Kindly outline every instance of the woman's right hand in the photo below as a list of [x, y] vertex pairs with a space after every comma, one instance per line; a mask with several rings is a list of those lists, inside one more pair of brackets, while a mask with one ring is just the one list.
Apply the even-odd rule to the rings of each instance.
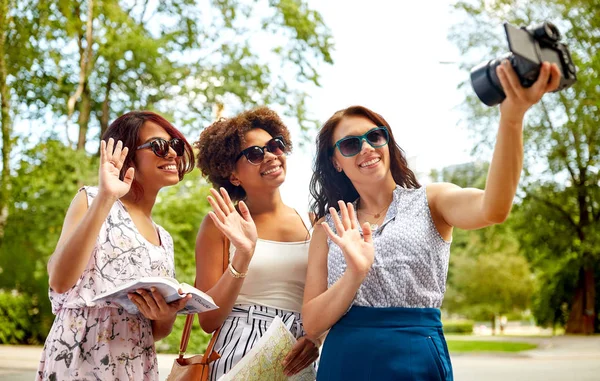
[[208, 213], [219, 230], [229, 239], [231, 243], [236, 249], [236, 254], [241, 253], [251, 256], [253, 255], [254, 250], [258, 236], [256, 226], [245, 203], [241, 200], [238, 204], [241, 215], [236, 209], [227, 192], [224, 188], [220, 188], [221, 195], [216, 190], [210, 188], [211, 196], [208, 196], [208, 200], [214, 210]]
[[360, 276], [365, 277], [369, 271], [374, 261], [374, 248], [371, 229], [369, 223], [365, 222], [362, 227], [363, 232], [362, 237], [358, 227], [359, 223], [355, 212], [354, 207], [351, 203], [345, 204], [341, 199], [338, 203], [340, 208], [341, 221], [335, 208], [329, 208], [336, 230], [335, 234], [326, 222], [322, 223], [323, 228], [331, 240], [340, 247], [345, 257], [348, 270]]
[[128, 147], [123, 147], [121, 140], [114, 144], [114, 139], [110, 138], [107, 143], [103, 140], [101, 141], [100, 152], [99, 187], [99, 194], [103, 194], [116, 200], [129, 192], [134, 176], [134, 167], [129, 167], [122, 181], [119, 177], [120, 173], [128, 152]]

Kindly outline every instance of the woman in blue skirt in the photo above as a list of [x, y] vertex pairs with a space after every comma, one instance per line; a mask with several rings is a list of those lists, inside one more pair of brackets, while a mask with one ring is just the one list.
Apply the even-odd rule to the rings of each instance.
[[544, 62], [537, 82], [529, 88], [523, 88], [510, 65], [505, 63], [497, 72], [507, 97], [500, 106], [501, 114], [497, 138], [485, 190], [462, 188], [450, 183], [435, 183], [422, 188], [408, 166], [387, 122], [378, 114], [358, 105], [336, 112], [325, 124], [318, 135], [315, 171], [311, 183], [311, 193], [315, 199], [313, 211], [323, 229], [315, 229], [310, 248], [302, 314], [307, 335], [315, 340], [329, 330], [322, 352], [317, 380], [453, 380], [452, 367], [440, 320], [440, 309], [444, 296], [453, 226], [462, 229], [476, 229], [505, 221], [510, 211], [522, 168], [522, 126], [525, 112], [547, 92], [556, 90], [561, 74], [556, 66]]

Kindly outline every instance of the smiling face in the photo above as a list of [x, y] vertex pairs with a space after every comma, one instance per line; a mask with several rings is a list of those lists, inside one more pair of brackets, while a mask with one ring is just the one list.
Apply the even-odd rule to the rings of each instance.
[[[391, 175], [390, 168], [390, 156], [388, 144], [378, 148], [374, 148], [368, 143], [362, 140], [362, 146], [360, 152], [354, 156], [346, 157], [341, 154], [338, 148], [334, 149], [332, 161], [338, 171], [343, 171], [353, 183], [368, 183], [373, 184], [387, 179]], [[373, 121], [361, 116], [345, 116], [340, 121], [333, 133], [332, 146], [341, 139], [350, 136], [360, 136], [377, 126]]]
[[[276, 188], [280, 186], [285, 179], [286, 167], [286, 159], [285, 154], [278, 156], [264, 149], [265, 156], [263, 162], [257, 165], [251, 163], [243, 156], [236, 161], [235, 169], [230, 178], [231, 183], [237, 186], [242, 186], [247, 193], [252, 193], [253, 190], [268, 188]], [[264, 147], [273, 137], [265, 130], [257, 128], [249, 131], [244, 135], [245, 143], [241, 146], [242, 150], [252, 146]]]
[[[180, 159], [175, 152], [172, 147], [169, 147], [169, 152], [167, 156], [163, 158], [156, 156], [150, 147], [137, 150], [135, 154], [135, 178], [145, 189], [157, 187], [159, 189], [165, 186], [173, 185], [179, 183], [178, 163]], [[151, 121], [146, 121], [139, 131], [138, 146], [149, 142], [157, 138], [161, 138], [169, 142], [173, 138], [168, 134], [164, 128]]]

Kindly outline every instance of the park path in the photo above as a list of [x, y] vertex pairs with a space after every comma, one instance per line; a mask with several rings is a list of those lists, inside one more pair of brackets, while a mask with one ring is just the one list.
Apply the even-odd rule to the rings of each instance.
[[[528, 337], [495, 336], [497, 337], [457, 336], [452, 335], [448, 338], [455, 340], [484, 340], [530, 342], [538, 345], [538, 349], [511, 354], [487, 354], [483, 353], [451, 354], [456, 381], [537, 381], [600, 381], [600, 335], [588, 337], [582, 336]], [[34, 379], [42, 347], [28, 346], [12, 346], [0, 345], [0, 381], [30, 381]], [[176, 355], [159, 354], [158, 358], [161, 380], [165, 380]]]

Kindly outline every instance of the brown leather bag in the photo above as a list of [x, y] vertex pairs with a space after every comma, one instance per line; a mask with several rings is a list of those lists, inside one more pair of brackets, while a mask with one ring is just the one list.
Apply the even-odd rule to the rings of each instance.
[[[203, 355], [195, 355], [184, 359], [191, 332], [193, 321], [196, 316], [195, 314], [191, 314], [186, 317], [185, 325], [183, 330], [179, 353], [179, 357], [175, 359], [170, 373], [165, 381], [207, 381], [209, 377], [209, 364], [220, 358], [220, 355], [214, 351], [214, 346], [220, 330], [220, 328], [214, 332], [205, 352]], [[229, 240], [225, 238], [223, 253], [223, 272], [227, 271], [227, 267], [229, 262]]]

